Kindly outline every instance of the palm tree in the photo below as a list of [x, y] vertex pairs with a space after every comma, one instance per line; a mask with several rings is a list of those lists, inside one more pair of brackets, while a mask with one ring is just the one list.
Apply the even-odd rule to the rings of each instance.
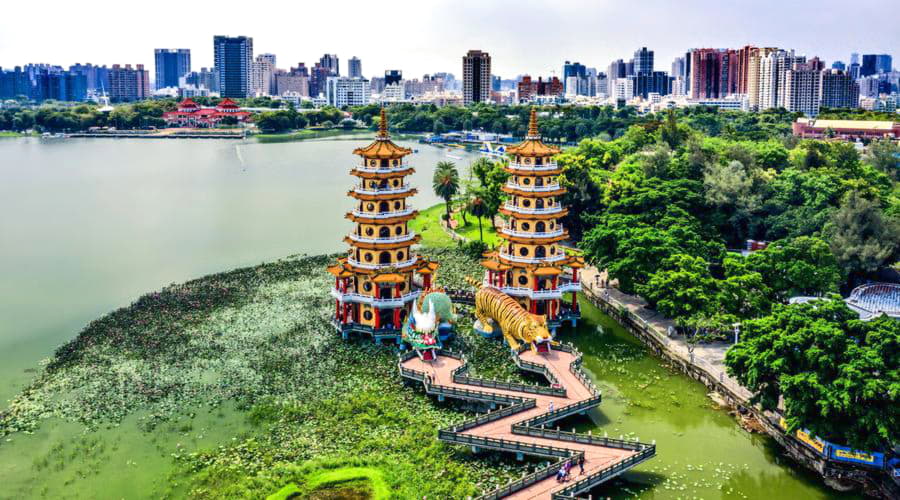
[[471, 214], [477, 218], [479, 227], [479, 238], [482, 243], [484, 242], [483, 238], [482, 219], [488, 214], [489, 210], [485, 199], [480, 196], [477, 192], [469, 201], [467, 209]]
[[446, 218], [449, 225], [451, 210], [451, 199], [458, 193], [460, 184], [459, 178], [459, 174], [454, 163], [447, 161], [442, 161], [437, 163], [433, 178], [433, 187], [434, 193], [445, 201], [446, 207]]

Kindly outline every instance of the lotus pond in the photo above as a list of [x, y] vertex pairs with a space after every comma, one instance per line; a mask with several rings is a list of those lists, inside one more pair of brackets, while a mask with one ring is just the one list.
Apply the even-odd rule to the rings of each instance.
[[[378, 498], [386, 487], [396, 498], [461, 498], [501, 484], [540, 465], [535, 462], [519, 463], [500, 455], [473, 456], [465, 449], [436, 442], [435, 430], [469, 415], [453, 405], [439, 405], [418, 390], [402, 386], [396, 373], [395, 350], [362, 341], [343, 343], [326, 322], [331, 311], [325, 257], [287, 259], [167, 287], [89, 324], [73, 341], [65, 345], [0, 417], [0, 478], [5, 498], [59, 497], [63, 498], [262, 497], [293, 483], [303, 496], [331, 498], [331, 494]], [[669, 370], [597, 310], [584, 303], [585, 320], [577, 331], [563, 334], [586, 353], [585, 365], [604, 392], [604, 404], [588, 417], [562, 423], [582, 430], [657, 441], [660, 456], [595, 494], [614, 497], [671, 498], [825, 498], [833, 495], [807, 475], [780, 461], [769, 439], [744, 433], [727, 413], [712, 407], [703, 386]], [[478, 373], [498, 378], [519, 378], [500, 343], [469, 335], [466, 322], [454, 347], [468, 351]], [[449, 286], [461, 286], [461, 277], [478, 272], [476, 263], [454, 249], [426, 250], [444, 263], [442, 278]], [[327, 480], [345, 473], [349, 474], [347, 484]]]

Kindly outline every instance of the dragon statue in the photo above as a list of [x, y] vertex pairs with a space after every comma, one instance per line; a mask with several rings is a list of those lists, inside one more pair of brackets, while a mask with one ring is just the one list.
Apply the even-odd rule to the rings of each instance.
[[529, 345], [533, 352], [548, 352], [551, 345], [556, 345], [548, 329], [545, 316], [532, 314], [528, 312], [513, 298], [494, 287], [487, 286], [470, 278], [467, 280], [478, 289], [475, 295], [475, 315], [480, 325], [480, 330], [489, 333], [493, 332], [494, 327], [498, 325], [506, 341], [513, 350], [518, 350], [520, 343]]
[[442, 327], [452, 327], [457, 318], [452, 301], [446, 293], [440, 289], [424, 291], [414, 303], [412, 312], [405, 321], [401, 331], [401, 339], [407, 343], [425, 360], [432, 360], [435, 356], [435, 350], [441, 347], [439, 333]]

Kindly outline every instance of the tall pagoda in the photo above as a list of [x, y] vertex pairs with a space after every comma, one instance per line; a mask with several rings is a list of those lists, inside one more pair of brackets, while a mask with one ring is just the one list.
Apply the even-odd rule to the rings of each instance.
[[[553, 158], [560, 152], [558, 148], [544, 144], [539, 133], [536, 111], [532, 108], [527, 136], [523, 142], [506, 150], [511, 157], [505, 169], [511, 176], [502, 190], [509, 195], [507, 202], [499, 209], [507, 218], [507, 222], [498, 232], [503, 241], [496, 250], [486, 254], [481, 266], [486, 268], [484, 284], [497, 288], [516, 299], [529, 312], [546, 316], [549, 328], [554, 331], [565, 321], [570, 321], [573, 327], [580, 316], [576, 293], [581, 290], [578, 271], [585, 266], [582, 257], [566, 255], [560, 243], [568, 238], [568, 234], [559, 220], [569, 212], [560, 202], [560, 198], [567, 190], [559, 184], [558, 177], [562, 170]], [[571, 296], [567, 302], [564, 294], [569, 292]]]
[[331, 293], [335, 300], [334, 325], [345, 339], [351, 331], [369, 334], [378, 342], [385, 338], [399, 341], [402, 323], [410, 312], [412, 304], [423, 290], [431, 287], [437, 264], [415, 254], [411, 248], [421, 237], [409, 230], [408, 224], [417, 214], [407, 200], [418, 191], [407, 183], [406, 178], [415, 171], [404, 159], [412, 150], [395, 145], [388, 136], [386, 113], [381, 109], [379, 130], [373, 143], [352, 152], [362, 160], [349, 172], [359, 180], [346, 195], [356, 200], [355, 208], [345, 216], [355, 224], [353, 231], [343, 240], [350, 245], [347, 255], [327, 269], [336, 278]]

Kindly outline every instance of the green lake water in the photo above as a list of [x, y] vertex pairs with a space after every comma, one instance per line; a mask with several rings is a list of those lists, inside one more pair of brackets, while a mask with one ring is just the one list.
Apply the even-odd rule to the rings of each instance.
[[[314, 254], [342, 250], [341, 238], [350, 226], [342, 216], [350, 203], [345, 196], [354, 159], [350, 152], [365, 140], [327, 140], [263, 145], [225, 141], [81, 140], [42, 141], [32, 138], [0, 140], [0, 315], [0, 401], [6, 401], [28, 384], [40, 362], [92, 319], [166, 284], [298, 253]], [[657, 442], [658, 456], [620, 481], [595, 492], [595, 496], [658, 498], [840, 498], [779, 455], [770, 439], [745, 433], [726, 412], [713, 408], [702, 385], [670, 370], [607, 317], [585, 303], [585, 319], [577, 332], [563, 334], [585, 353], [585, 367], [594, 375], [605, 399], [591, 417], [570, 423], [580, 430]], [[254, 432], [240, 412], [227, 404], [220, 408], [204, 408], [147, 432], [140, 429], [150, 415], [136, 414], [119, 424], [88, 433], [77, 424], [48, 419], [35, 434], [13, 434], [0, 444], [0, 498], [156, 498], [181, 491], [165, 479], [174, 468], [174, 455], [212, 448]], [[421, 150], [411, 158], [418, 171], [411, 181], [421, 188], [413, 203], [422, 208], [437, 202], [428, 186], [435, 162], [447, 159], [443, 150], [406, 143]], [[456, 163], [464, 165], [475, 156], [469, 155]]]

